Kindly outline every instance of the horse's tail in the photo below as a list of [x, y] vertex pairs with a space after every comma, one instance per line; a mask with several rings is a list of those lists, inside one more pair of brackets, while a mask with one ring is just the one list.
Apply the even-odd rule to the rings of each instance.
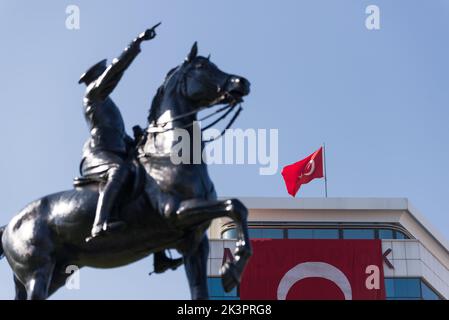
[[4, 256], [4, 252], [2, 244], [2, 238], [4, 230], [5, 230], [6, 226], [2, 226], [1, 228], [0, 226], [0, 258], [1, 260]]

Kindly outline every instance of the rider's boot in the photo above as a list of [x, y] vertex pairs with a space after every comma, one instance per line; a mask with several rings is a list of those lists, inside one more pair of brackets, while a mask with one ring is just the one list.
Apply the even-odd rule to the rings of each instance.
[[108, 174], [108, 180], [100, 192], [94, 224], [91, 233], [91, 237], [86, 239], [86, 241], [90, 241], [92, 239], [103, 235], [121, 230], [125, 226], [124, 222], [117, 219], [118, 218], [112, 219], [112, 212], [116, 204], [116, 201], [128, 177], [128, 168], [125, 165], [109, 169]]
[[172, 259], [167, 257], [165, 253], [165, 251], [162, 251], [154, 253], [154, 273], [159, 274], [164, 272], [170, 269], [172, 270], [176, 270], [179, 266], [181, 266], [183, 262], [183, 258]]

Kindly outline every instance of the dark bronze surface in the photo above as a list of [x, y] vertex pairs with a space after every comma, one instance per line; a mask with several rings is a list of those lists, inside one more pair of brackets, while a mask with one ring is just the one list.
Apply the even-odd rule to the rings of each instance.
[[[173, 164], [167, 151], [176, 141], [170, 141], [168, 132], [158, 134], [155, 130], [167, 119], [172, 128], [184, 128], [192, 134], [192, 124], [200, 109], [218, 104], [238, 102], [249, 93], [249, 82], [242, 77], [225, 73], [219, 69], [207, 58], [198, 55], [198, 48], [195, 42], [185, 61], [170, 72], [154, 98], [150, 112], [148, 129], [144, 131], [134, 128], [138, 138], [138, 147], [134, 149], [131, 139], [126, 135], [120, 112], [109, 96], [119, 81], [124, 72], [140, 51], [140, 42], [154, 38], [154, 30], [142, 33], [130, 45], [120, 57], [107, 67], [104, 61], [91, 68], [80, 80], [88, 85], [84, 102], [86, 115], [91, 131], [91, 137], [86, 144], [82, 169], [84, 175], [101, 172], [105, 169], [126, 167], [126, 179], [120, 180], [118, 189], [121, 196], [113, 204], [106, 199], [110, 208], [114, 207], [118, 218], [124, 222], [124, 228], [87, 242], [96, 213], [102, 177], [92, 180], [86, 179], [74, 189], [51, 194], [31, 203], [15, 216], [8, 225], [0, 228], [1, 245], [0, 254], [4, 253], [13, 271], [17, 299], [45, 299], [66, 283], [65, 268], [70, 265], [111, 268], [125, 265], [166, 249], [176, 249], [182, 254], [192, 299], [207, 299], [206, 266], [209, 249], [206, 231], [213, 219], [228, 216], [236, 222], [238, 233], [238, 239], [234, 262], [226, 262], [221, 271], [224, 288], [229, 291], [238, 285], [242, 272], [251, 255], [247, 226], [247, 208], [237, 199], [218, 201], [206, 164]], [[162, 135], [166, 135], [162, 144], [157, 137]]]

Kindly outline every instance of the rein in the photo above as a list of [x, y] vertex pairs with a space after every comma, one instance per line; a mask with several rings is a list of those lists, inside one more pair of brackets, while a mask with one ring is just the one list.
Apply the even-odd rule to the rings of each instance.
[[[206, 120], [216, 115], [220, 116], [202, 129], [201, 128], [201, 133], [225, 119], [234, 111], [234, 113], [226, 126], [218, 135], [207, 140], [202, 140], [202, 142], [207, 143], [213, 142], [221, 138], [225, 133], [234, 123], [243, 109], [240, 101], [233, 100], [235, 101], [232, 101], [225, 106], [221, 107], [196, 121], [200, 122]], [[193, 126], [194, 122], [189, 123], [180, 127], [164, 128], [167, 124], [172, 124], [176, 121], [192, 116], [203, 110], [210, 108], [216, 104], [230, 93], [225, 92], [224, 94], [210, 104], [210, 106], [204, 107], [194, 110], [189, 111], [174, 117], [166, 121], [158, 123], [156, 119], [146, 130], [137, 146], [141, 145], [145, 143], [149, 134], [157, 134], [164, 133], [178, 129], [186, 129]], [[165, 84], [179, 71], [181, 72], [179, 76], [182, 79], [176, 84], [182, 88], [185, 92], [186, 80], [189, 76], [190, 69], [183, 70], [179, 67], [167, 77], [170, 77], [165, 80]], [[151, 154], [143, 153], [138, 157], [151, 157]]]
[[[194, 110], [184, 113], [173, 118], [167, 121], [160, 123], [156, 123], [156, 126], [150, 126], [146, 131], [146, 133], [150, 133], [156, 134], [168, 132], [177, 129], [185, 129], [193, 126], [193, 122], [185, 125], [181, 127], [175, 127], [171, 128], [163, 129], [164, 126], [175, 121], [186, 118], [208, 107], [204, 107], [199, 110]], [[225, 119], [236, 107], [238, 103], [232, 102], [225, 106], [220, 108], [209, 114], [199, 119], [198, 122], [206, 120], [218, 114], [224, 113], [216, 119], [205, 127], [201, 129], [201, 133], [208, 129]], [[226, 133], [224, 132], [231, 127], [238, 117], [243, 109], [240, 103], [239, 106], [226, 126], [221, 132], [220, 134], [207, 140], [203, 140], [203, 142], [207, 143], [215, 141], [222, 137]]]
[[[240, 103], [238, 108], [231, 119], [230, 120], [227, 125], [222, 131], [220, 134], [214, 137], [203, 141], [206, 143], [214, 142], [223, 136], [227, 130], [231, 127], [238, 117], [243, 109]], [[208, 129], [219, 122], [227, 117], [235, 107], [235, 103], [229, 110], [213, 122], [202, 129], [202, 131]]]

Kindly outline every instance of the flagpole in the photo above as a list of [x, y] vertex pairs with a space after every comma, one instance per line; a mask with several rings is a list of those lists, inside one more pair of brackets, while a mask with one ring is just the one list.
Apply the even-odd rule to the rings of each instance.
[[327, 178], [327, 174], [326, 157], [326, 147], [324, 142], [323, 145], [323, 155], [324, 169], [325, 187], [325, 196], [327, 199], [328, 195], [328, 191]]

